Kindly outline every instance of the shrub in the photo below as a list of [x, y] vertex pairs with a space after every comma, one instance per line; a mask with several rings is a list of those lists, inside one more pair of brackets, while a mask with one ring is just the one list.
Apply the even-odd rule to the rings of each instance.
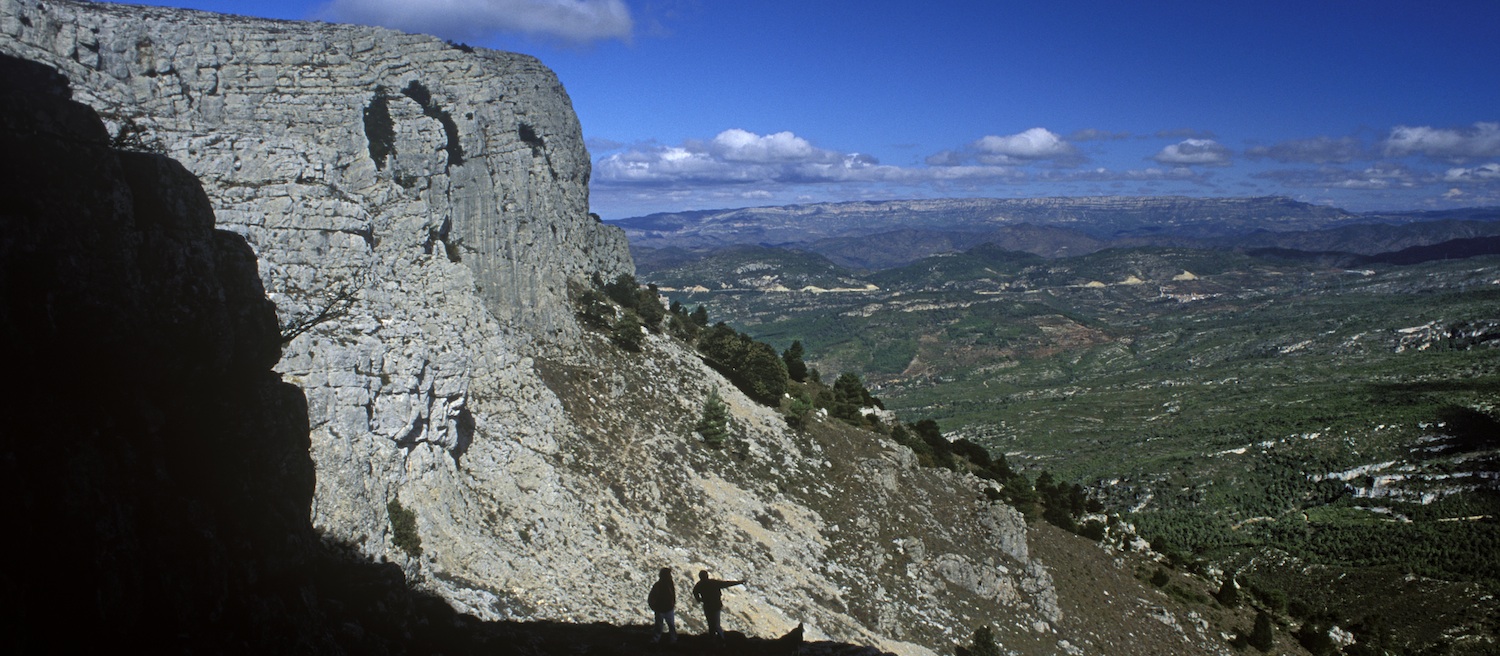
[[1165, 587], [1170, 581], [1170, 574], [1165, 569], [1158, 567], [1156, 571], [1150, 579], [1151, 584], [1157, 587]]
[[969, 647], [959, 646], [956, 650], [957, 656], [999, 656], [1003, 653], [995, 643], [993, 633], [990, 627], [987, 626], [974, 630]]
[[638, 284], [633, 275], [622, 273], [604, 287], [605, 294], [617, 304], [626, 309], [635, 309], [639, 301]]
[[789, 426], [799, 431], [805, 429], [810, 421], [814, 406], [803, 391], [792, 398], [786, 409], [786, 420]]
[[1239, 588], [1232, 573], [1226, 576], [1219, 590], [1215, 595], [1215, 599], [1222, 605], [1228, 608], [1236, 608], [1239, 604]]
[[643, 346], [642, 325], [634, 310], [626, 310], [623, 315], [615, 324], [611, 333], [611, 339], [617, 344], [628, 351], [639, 352]]
[[417, 530], [415, 513], [401, 505], [397, 499], [391, 499], [387, 506], [392, 532], [392, 538], [395, 545], [412, 557], [419, 557], [422, 553], [421, 540]]
[[1096, 541], [1101, 541], [1105, 538], [1106, 534], [1105, 524], [1097, 519], [1090, 519], [1078, 528], [1078, 534], [1086, 538]]
[[666, 316], [666, 310], [661, 306], [659, 289], [653, 284], [636, 291], [636, 300], [635, 309], [645, 327], [654, 332], [659, 332], [661, 322]]
[[615, 318], [615, 311], [602, 294], [595, 289], [585, 289], [575, 295], [575, 315], [584, 326], [598, 330], [604, 330], [610, 328]]

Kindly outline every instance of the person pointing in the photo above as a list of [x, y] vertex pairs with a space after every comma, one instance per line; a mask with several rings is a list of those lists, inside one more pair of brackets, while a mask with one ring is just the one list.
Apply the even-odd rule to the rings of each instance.
[[726, 588], [744, 584], [744, 580], [730, 581], [711, 579], [707, 570], [700, 570], [699, 575], [699, 580], [692, 590], [693, 597], [702, 604], [708, 626], [708, 634], [722, 639], [725, 637], [721, 625], [722, 597], [722, 590]]

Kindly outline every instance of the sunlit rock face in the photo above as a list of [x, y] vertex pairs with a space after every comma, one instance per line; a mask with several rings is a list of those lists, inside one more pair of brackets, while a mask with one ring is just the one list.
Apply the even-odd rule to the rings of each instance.
[[[373, 28], [259, 20], [186, 11], [107, 4], [0, 0], [0, 51], [54, 66], [73, 80], [74, 97], [99, 111], [119, 146], [165, 152], [200, 179], [218, 226], [248, 241], [286, 337], [275, 371], [306, 393], [315, 484], [309, 515], [324, 538], [402, 566], [410, 580], [480, 618], [544, 618], [575, 621], [645, 622], [645, 594], [663, 565], [679, 571], [679, 610], [687, 630], [702, 629], [685, 591], [699, 568], [750, 582], [726, 594], [726, 628], [777, 636], [805, 621], [809, 638], [834, 637], [910, 654], [944, 650], [981, 624], [1002, 622], [1055, 644], [1061, 614], [1048, 570], [1030, 555], [1024, 521], [1012, 508], [987, 501], [977, 479], [919, 467], [904, 447], [829, 422], [803, 434], [789, 429], [776, 411], [750, 401], [677, 341], [650, 334], [641, 353], [627, 353], [574, 321], [568, 286], [633, 270], [622, 232], [588, 216], [589, 160], [568, 97], [552, 73], [533, 59]], [[692, 431], [704, 399], [716, 388], [732, 409], [735, 436], [724, 449], [708, 448]], [[396, 546], [390, 515], [391, 500], [415, 512], [421, 551]]]

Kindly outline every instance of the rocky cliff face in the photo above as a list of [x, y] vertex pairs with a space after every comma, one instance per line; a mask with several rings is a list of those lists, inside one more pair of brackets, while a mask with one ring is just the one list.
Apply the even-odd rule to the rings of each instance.
[[[628, 354], [573, 322], [567, 285], [631, 270], [622, 234], [587, 216], [588, 159], [565, 94], [552, 74], [532, 59], [371, 28], [275, 22], [122, 5], [0, 0], [0, 51], [52, 64], [73, 79], [77, 98], [100, 110], [123, 145], [162, 149], [200, 179], [221, 227], [244, 236], [284, 324], [294, 325], [330, 305], [338, 311], [285, 344], [275, 370], [305, 393], [316, 482], [309, 509], [317, 532], [368, 557], [399, 563], [409, 580], [479, 618], [643, 622], [645, 592], [663, 565], [687, 575], [702, 568], [752, 583], [729, 594], [726, 622], [751, 634], [777, 635], [804, 621], [810, 638], [834, 636], [909, 654], [943, 650], [978, 625], [994, 624], [1012, 647], [1043, 654], [1092, 644], [1063, 614], [1048, 569], [1031, 555], [1024, 523], [1015, 510], [986, 501], [976, 479], [917, 467], [906, 451], [866, 434], [825, 423], [804, 434], [789, 430], [776, 412], [752, 402], [675, 341], [651, 335], [642, 354]], [[727, 450], [707, 449], [691, 430], [704, 398], [717, 387], [733, 408], [736, 436]], [[413, 509], [422, 550], [396, 546], [389, 503]], [[678, 604], [688, 629], [702, 627], [683, 590]], [[215, 330], [239, 330], [242, 322], [229, 319]]]

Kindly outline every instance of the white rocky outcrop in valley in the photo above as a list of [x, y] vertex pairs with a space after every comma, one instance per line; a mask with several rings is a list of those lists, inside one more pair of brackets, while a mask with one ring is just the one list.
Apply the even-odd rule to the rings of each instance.
[[[310, 317], [342, 291], [352, 304], [288, 342], [277, 370], [307, 394], [317, 485], [311, 516], [326, 539], [346, 543], [365, 556], [402, 562], [409, 578], [479, 617], [644, 623], [646, 592], [661, 565], [679, 570], [679, 609], [690, 630], [699, 622], [688, 602], [686, 577], [700, 568], [751, 582], [728, 593], [727, 626], [759, 635], [778, 635], [805, 621], [809, 636], [867, 642], [902, 654], [938, 651], [1001, 616], [1045, 629], [1062, 619], [1049, 571], [1029, 555], [1025, 523], [1014, 509], [986, 501], [977, 480], [918, 466], [907, 449], [837, 425], [812, 436], [791, 431], [776, 412], [749, 400], [677, 342], [652, 334], [641, 354], [629, 354], [574, 322], [568, 286], [633, 270], [623, 234], [588, 215], [589, 160], [568, 97], [552, 73], [531, 57], [476, 49], [377, 28], [261, 20], [161, 8], [30, 0], [0, 0], [0, 51], [55, 66], [72, 80], [76, 95], [146, 147], [156, 145], [202, 179], [220, 226], [243, 235], [256, 252], [263, 281], [285, 323]], [[734, 412], [735, 437], [723, 451], [706, 447], [691, 429], [705, 398], [717, 388]], [[387, 503], [394, 499], [416, 512], [423, 553], [412, 558], [394, 545]]]

